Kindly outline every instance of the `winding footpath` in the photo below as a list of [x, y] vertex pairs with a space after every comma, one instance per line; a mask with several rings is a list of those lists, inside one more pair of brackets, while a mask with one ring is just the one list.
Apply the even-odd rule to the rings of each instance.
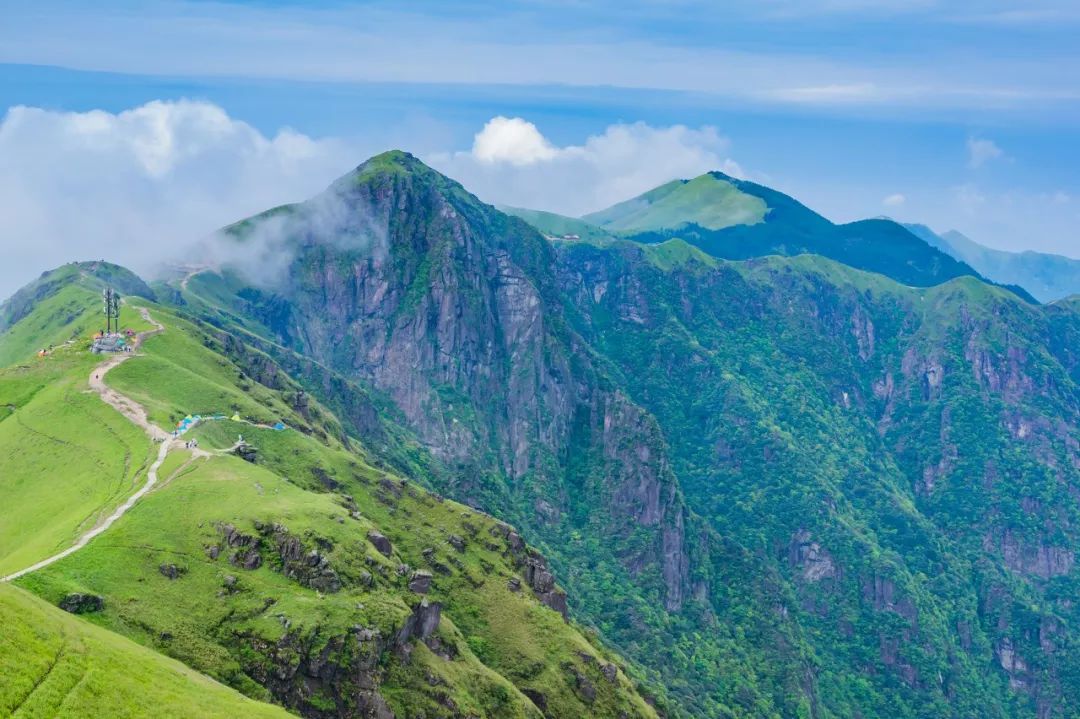
[[144, 340], [165, 331], [164, 326], [152, 318], [144, 307], [138, 309], [144, 320], [153, 325], [155, 329], [138, 333], [133, 344], [133, 352], [114, 355], [93, 369], [89, 377], [89, 386], [108, 404], [116, 409], [130, 421], [144, 429], [154, 442], [161, 442], [156, 458], [147, 471], [146, 480], [140, 488], [106, 518], [81, 536], [72, 546], [33, 565], [1, 578], [0, 582], [9, 582], [59, 561], [84, 547], [95, 537], [106, 531], [158, 482], [158, 470], [177, 441], [168, 433], [150, 422], [144, 407], [104, 384], [104, 377], [109, 371], [132, 357]]

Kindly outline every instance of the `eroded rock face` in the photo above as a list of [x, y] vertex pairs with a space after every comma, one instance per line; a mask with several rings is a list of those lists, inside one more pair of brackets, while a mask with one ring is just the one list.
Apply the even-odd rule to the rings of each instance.
[[601, 672], [608, 681], [613, 684], [617, 682], [618, 670], [615, 664], [607, 663], [601, 664]]
[[577, 694], [588, 704], [593, 703], [596, 699], [596, 687], [588, 677], [576, 667], [571, 664], [567, 666], [567, 670], [573, 679]]
[[[250, 650], [240, 655], [251, 659], [244, 671], [269, 690], [277, 702], [304, 717], [315, 719], [395, 719], [395, 715], [378, 691], [386, 670], [386, 656], [391, 652], [407, 662], [416, 642], [423, 642], [439, 655], [451, 660], [452, 656], [440, 643], [437, 636], [441, 617], [441, 605], [425, 598], [417, 602], [396, 631], [386, 635], [376, 629], [354, 626], [347, 632], [328, 637], [322, 635], [318, 626], [289, 631], [274, 644], [254, 635], [240, 636]], [[283, 624], [288, 629], [292, 623], [282, 617]]]
[[858, 355], [861, 360], [866, 361], [870, 359], [874, 352], [875, 346], [875, 328], [871, 318], [860, 304], [856, 306], [851, 318], [852, 327], [851, 331], [857, 342]]
[[1011, 639], [1007, 637], [999, 642], [995, 648], [999, 664], [1002, 670], [1008, 675], [1010, 688], [1015, 691], [1025, 691], [1030, 689], [1031, 681], [1028, 664], [1015, 648]]
[[686, 548], [684, 505], [673, 473], [669, 466], [663, 440], [654, 419], [622, 394], [601, 397], [602, 425], [599, 433], [608, 470], [606, 481], [610, 510], [615, 516], [630, 519], [636, 526], [659, 526], [659, 542], [645, 553], [629, 559], [631, 571], [655, 561], [659, 565], [666, 589], [665, 606], [670, 611], [677, 611], [682, 605], [689, 582], [689, 560]]
[[523, 561], [524, 578], [527, 585], [531, 587], [534, 593], [541, 603], [557, 611], [566, 619], [568, 615], [568, 609], [565, 592], [556, 587], [554, 575], [548, 570], [545, 558], [530, 549]]
[[[263, 566], [265, 552], [268, 556], [277, 555], [272, 565], [288, 577], [305, 587], [328, 593], [339, 592], [343, 585], [328, 557], [317, 549], [308, 549], [300, 538], [291, 534], [286, 526], [277, 523], [256, 521], [255, 526], [257, 534], [246, 534], [230, 524], [217, 525], [225, 547], [235, 547], [235, 551], [229, 556], [230, 563], [237, 567], [251, 571]], [[211, 545], [206, 551], [208, 558], [215, 559], [222, 553], [220, 545]], [[327, 540], [316, 538], [315, 542], [328, 551], [333, 547]], [[161, 570], [167, 577], [165, 564]]]
[[909, 384], [919, 387], [922, 399], [927, 401], [941, 398], [943, 384], [945, 380], [945, 367], [936, 355], [923, 356], [913, 347], [905, 353], [901, 366], [901, 371]]
[[305, 717], [315, 719], [342, 717], [349, 719], [395, 719], [394, 714], [377, 690], [383, 675], [381, 656], [394, 645], [393, 641], [370, 629], [355, 627], [352, 631], [323, 641], [316, 634], [290, 632], [274, 644], [251, 636], [247, 640], [252, 656], [264, 658], [245, 667], [247, 673], [270, 691], [275, 701]]
[[1013, 571], [1043, 579], [1069, 575], [1075, 564], [1075, 553], [1071, 550], [1063, 547], [1053, 546], [1041, 541], [1036, 542], [1026, 541], [1009, 528], [999, 532], [989, 532], [984, 539], [984, 547], [989, 551], [999, 551], [1006, 566]]
[[315, 549], [308, 550], [299, 538], [290, 534], [286, 528], [278, 523], [264, 527], [263, 532], [272, 546], [276, 549], [280, 560], [282, 573], [302, 585], [326, 593], [334, 593], [342, 589], [342, 584], [336, 572], [332, 567], [329, 558], [325, 556]]
[[432, 579], [431, 573], [423, 570], [418, 570], [411, 575], [408, 586], [411, 591], [420, 594], [425, 594], [430, 591]]
[[437, 602], [432, 602], [425, 598], [415, 605], [412, 612], [399, 632], [395, 635], [394, 644], [395, 648], [402, 651], [407, 650], [408, 643], [413, 640], [426, 641], [433, 637], [439, 627], [441, 616], [441, 604]]
[[874, 575], [863, 582], [863, 598], [878, 611], [892, 611], [908, 619], [914, 624], [917, 620], [918, 614], [916, 606], [910, 598], [900, 595], [893, 580], [879, 575]]
[[812, 540], [810, 533], [801, 528], [794, 536], [789, 547], [788, 559], [791, 565], [801, 567], [803, 579], [812, 583], [837, 577], [839, 572], [830, 553], [817, 542]]
[[[529, 473], [536, 513], [527, 530], [543, 533], [576, 504], [601, 507], [611, 537], [628, 541], [641, 527], [652, 528], [653, 542], [634, 541], [635, 555], [617, 555], [631, 573], [656, 573], [666, 589], [665, 603], [670, 610], [680, 609], [688, 590], [689, 562], [685, 536], [685, 510], [661, 435], [649, 415], [604, 382], [585, 343], [568, 329], [561, 303], [556, 300], [555, 252], [536, 231], [466, 197], [460, 189], [409, 159], [401, 160], [407, 172], [343, 178], [331, 191], [351, 210], [346, 224], [373, 241], [366, 255], [340, 251], [340, 242], [314, 227], [296, 262], [293, 281], [280, 298], [289, 305], [276, 328], [284, 341], [292, 341], [305, 354], [390, 396], [424, 446], [449, 466], [470, 466], [479, 458], [491, 456], [494, 466], [511, 484]], [[569, 446], [582, 444], [606, 460], [599, 486], [566, 475], [553, 458], [565, 456]], [[472, 501], [476, 472], [464, 472], [455, 486], [458, 500]], [[587, 485], [590, 493], [579, 497], [566, 483]]]
[[[524, 583], [533, 590], [534, 594], [541, 603], [556, 611], [567, 620], [569, 612], [566, 593], [556, 585], [555, 577], [548, 567], [546, 558], [534, 549], [527, 547], [519, 535], [506, 524], [496, 524], [490, 529], [492, 536], [503, 540], [506, 554], [511, 557], [515, 565], [522, 570]], [[507, 581], [507, 587], [510, 591], [519, 592], [523, 581], [514, 576]]]

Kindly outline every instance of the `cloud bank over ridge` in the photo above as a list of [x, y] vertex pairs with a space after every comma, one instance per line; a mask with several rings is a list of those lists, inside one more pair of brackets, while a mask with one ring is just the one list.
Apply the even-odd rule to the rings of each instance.
[[[370, 154], [354, 141], [311, 137], [285, 128], [270, 137], [207, 101], [155, 101], [121, 112], [60, 112], [25, 106], [12, 107], [0, 122], [0, 232], [7, 257], [0, 269], [0, 300], [45, 270], [75, 259], [109, 259], [150, 274], [159, 260], [182, 257], [186, 250], [226, 224], [281, 204], [303, 200], [318, 193]], [[614, 125], [579, 146], [558, 147], [546, 139], [533, 124], [519, 118], [495, 117], [477, 134], [472, 150], [423, 158], [490, 202], [522, 204], [569, 212], [585, 211], [624, 198], [678, 176], [688, 176], [712, 169], [739, 170], [723, 156], [728, 142], [713, 128], [654, 128], [644, 124]]]
[[427, 158], [437, 168], [458, 180], [483, 199], [493, 203], [553, 211], [570, 215], [578, 215], [597, 210], [646, 191], [671, 179], [693, 177], [711, 170], [721, 170], [734, 176], [743, 176], [743, 169], [727, 155], [730, 143], [714, 126], [691, 128], [681, 125], [658, 128], [642, 123], [610, 125], [604, 132], [590, 136], [580, 145], [556, 146], [534, 124], [522, 118], [497, 116], [489, 121], [475, 136], [471, 150], [437, 155]]
[[69, 114], [22, 106], [11, 108], [0, 123], [0, 231], [7, 257], [0, 269], [0, 296], [7, 296], [37, 273], [72, 260], [107, 258], [146, 272], [160, 259], [178, 256], [187, 247], [215, 229], [248, 214], [311, 195], [349, 167], [349, 156], [337, 140], [316, 140], [286, 129], [268, 137], [208, 102], [153, 102], [116, 114], [99, 111]]
[[[235, 118], [219, 106], [202, 100], [154, 101], [122, 111], [61, 112], [26, 106], [14, 106], [0, 120], [0, 242], [6, 253], [0, 268], [0, 301], [41, 272], [75, 259], [109, 259], [151, 276], [162, 259], [184, 258], [186, 251], [224, 225], [267, 209], [312, 197], [376, 150], [364, 138], [314, 137], [288, 129], [266, 132]], [[577, 142], [558, 143], [525, 117], [497, 115], [478, 128], [468, 149], [421, 153], [421, 158], [488, 202], [579, 215], [621, 201], [675, 178], [686, 178], [717, 169], [739, 177], [748, 174], [730, 157], [731, 143], [715, 126], [651, 125], [641, 122], [611, 124]], [[1076, 255], [1072, 229], [1080, 219], [1076, 194], [1068, 190], [996, 189], [987, 181], [996, 166], [1014, 166], [1020, 162], [987, 139], [969, 135], [964, 155], [956, 156], [957, 183], [944, 188], [909, 186], [899, 182], [884, 191], [870, 186], [831, 196], [819, 186], [837, 176], [824, 166], [811, 184], [794, 187], [754, 172], [753, 178], [793, 195], [839, 221], [875, 215], [881, 206], [900, 220], [927, 223], [939, 230], [957, 229], [979, 241], [1008, 250], [1033, 249]], [[451, 145], [428, 127], [406, 131], [402, 149]], [[282, 238], [267, 243], [263, 266], [281, 268], [275, 254]]]

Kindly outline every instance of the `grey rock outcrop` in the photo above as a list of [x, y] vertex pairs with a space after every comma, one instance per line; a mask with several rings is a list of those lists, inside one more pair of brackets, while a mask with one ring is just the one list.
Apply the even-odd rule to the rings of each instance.
[[408, 586], [411, 591], [420, 594], [425, 594], [430, 591], [432, 579], [432, 574], [424, 570], [417, 570], [412, 575], [409, 581]]
[[72, 593], [65, 596], [59, 604], [60, 608], [72, 614], [81, 614], [98, 612], [103, 610], [104, 606], [104, 598], [98, 595], [81, 593]]
[[377, 531], [372, 530], [367, 533], [367, 538], [376, 549], [382, 554], [387, 557], [391, 556], [393, 549], [391, 542], [384, 535]]
[[171, 580], [175, 580], [187, 572], [186, 568], [184, 568], [172, 563], [159, 565], [159, 572], [165, 577]]

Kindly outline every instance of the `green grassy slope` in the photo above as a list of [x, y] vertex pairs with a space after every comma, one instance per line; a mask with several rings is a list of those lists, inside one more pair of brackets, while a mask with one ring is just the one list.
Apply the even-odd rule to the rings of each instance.
[[886, 220], [869, 220], [837, 225], [783, 193], [755, 183], [712, 172], [690, 180], [676, 180], [630, 200], [581, 218], [606, 230], [642, 243], [657, 243], [676, 236], [717, 258], [744, 259], [774, 255], [820, 254], [860, 269], [876, 272], [911, 286], [929, 286], [963, 275], [979, 276], [976, 270], [894, 222]]
[[[44, 276], [4, 304], [5, 328], [0, 333], [0, 489], [7, 511], [0, 525], [0, 576], [22, 568], [63, 549], [128, 496], [139, 482], [148, 463], [150, 448], [144, 434], [87, 390], [87, 377], [102, 359], [88, 354], [91, 334], [98, 330], [102, 277], [119, 281], [120, 285], [137, 291], [143, 284], [124, 269], [102, 263], [69, 264]], [[121, 325], [138, 331], [151, 328], [130, 305], [121, 309]], [[45, 357], [37, 356], [38, 348], [56, 347]]]
[[568, 235], [577, 235], [581, 241], [600, 242], [611, 241], [615, 236], [612, 232], [582, 219], [565, 216], [550, 212], [502, 206], [498, 208], [509, 215], [519, 217], [545, 235], [554, 238], [561, 238]]
[[[368, 465], [332, 415], [315, 401], [303, 402], [294, 383], [265, 356], [208, 327], [195, 325], [170, 311], [151, 306], [167, 332], [146, 342], [144, 352], [109, 373], [108, 383], [146, 404], [152, 420], [169, 425], [183, 414], [238, 411], [246, 420], [285, 420], [291, 429], [279, 432], [229, 420], [210, 422], [192, 432], [205, 450], [229, 447], [241, 432], [256, 450], [255, 464], [227, 454], [195, 459], [181, 449], [160, 468], [161, 484], [105, 533], [81, 550], [17, 583], [55, 603], [73, 591], [103, 596], [104, 608], [92, 621], [167, 654], [255, 698], [279, 702], [307, 716], [360, 716], [374, 686], [398, 716], [541, 717], [540, 705], [552, 716], [656, 716], [614, 660], [534, 596], [524, 572], [535, 558], [509, 538], [509, 527], [463, 506], [436, 497]], [[424, 615], [421, 595], [409, 587], [417, 569], [431, 573], [427, 602], [443, 607], [437, 630], [430, 637], [405, 628]], [[34, 466], [15, 453], [7, 459], [6, 474], [30, 486], [37, 475], [61, 470], [42, 456]], [[390, 557], [379, 552], [367, 537], [376, 528], [392, 542]], [[61, 437], [79, 436], [60, 411], [53, 425]], [[34, 538], [34, 526], [10, 526], [19, 543]], [[38, 401], [65, 386], [52, 379], [33, 398]], [[32, 406], [29, 401], [0, 423], [0, 429]], [[238, 554], [259, 557], [256, 568], [246, 569]], [[242, 544], [230, 543], [226, 525], [245, 537]], [[103, 451], [102, 461], [121, 461], [124, 453]], [[126, 422], [118, 415], [93, 423], [99, 433], [101, 423]], [[162, 565], [178, 567], [174, 580], [162, 574]], [[14, 516], [5, 505], [0, 512], [5, 528]], [[42, 491], [63, 500], [65, 490]], [[76, 459], [60, 456], [64, 469]], [[84, 397], [108, 409], [95, 395]]]
[[670, 271], [677, 268], [687, 268], [696, 264], [702, 268], [715, 267], [718, 263], [717, 259], [679, 238], [674, 238], [660, 243], [641, 246], [645, 257], [656, 266], [665, 271]]
[[64, 612], [27, 593], [12, 587], [0, 585], [0, 678], [0, 716], [18, 718], [45, 717], [80, 719], [87, 717], [135, 718], [140, 717], [231, 719], [235, 717], [284, 718], [291, 715], [279, 708], [255, 702], [172, 660]]
[[32, 360], [31, 365], [0, 370], [0, 405], [10, 409], [6, 416], [0, 415], [0, 494], [4, 499], [3, 519], [0, 523], [0, 575], [5, 575], [62, 550], [128, 496], [142, 479], [152, 449], [144, 433], [87, 390], [87, 376], [100, 360], [88, 354], [84, 343], [77, 347], [64, 347], [48, 358]]
[[185, 415], [222, 413], [231, 416], [236, 412], [252, 422], [272, 424], [294, 412], [279, 396], [256, 382], [241, 377], [241, 373], [224, 357], [205, 351], [197, 338], [198, 334], [190, 323], [164, 310], [156, 309], [155, 314], [165, 319], [174, 330], [149, 338], [144, 345], [144, 356], [116, 368], [109, 376], [109, 384], [134, 399], [147, 409], [149, 417], [160, 426], [170, 428]]
[[674, 180], [639, 196], [598, 212], [587, 215], [581, 219], [612, 232], [641, 232], [674, 229], [691, 223], [710, 230], [717, 230], [736, 225], [753, 225], [764, 221], [769, 208], [762, 199], [741, 191], [737, 186], [719, 174], [708, 173], [690, 180]]
[[18, 322], [6, 329], [0, 336], [0, 366], [5, 367], [20, 361], [26, 361], [35, 355], [39, 350], [71, 340], [85, 338], [97, 331], [100, 314], [87, 309], [93, 293], [83, 287], [71, 285], [42, 301], [38, 307], [34, 318]]

